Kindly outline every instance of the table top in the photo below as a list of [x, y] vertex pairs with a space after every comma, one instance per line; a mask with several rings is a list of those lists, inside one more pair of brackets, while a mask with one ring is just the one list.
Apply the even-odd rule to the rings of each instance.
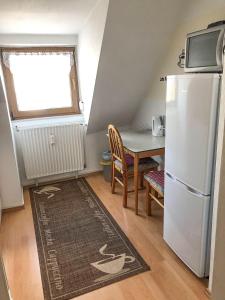
[[129, 150], [136, 153], [141, 152], [154, 150], [161, 149], [165, 148], [165, 137], [156, 137], [152, 135], [152, 131], [151, 130], [139, 131], [131, 130], [127, 130], [125, 131], [121, 131], [120, 133], [123, 143], [124, 147], [125, 147]]

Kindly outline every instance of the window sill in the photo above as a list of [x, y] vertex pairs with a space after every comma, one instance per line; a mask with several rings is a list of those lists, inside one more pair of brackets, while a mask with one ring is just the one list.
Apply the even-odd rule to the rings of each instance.
[[75, 114], [77, 115], [72, 115], [56, 116], [39, 118], [27, 119], [13, 120], [11, 121], [14, 128], [15, 127], [28, 127], [26, 126], [33, 127], [39, 127], [53, 125], [64, 124], [69, 122], [70, 123], [74, 123], [85, 124], [85, 122], [83, 114]]

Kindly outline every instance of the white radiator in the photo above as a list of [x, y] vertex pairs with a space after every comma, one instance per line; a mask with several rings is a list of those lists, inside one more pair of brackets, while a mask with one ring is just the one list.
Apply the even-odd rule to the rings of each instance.
[[85, 126], [78, 124], [71, 123], [69, 124], [64, 124], [34, 128], [35, 127], [20, 127], [18, 134], [19, 134], [20, 146], [22, 151], [27, 179], [39, 178], [41, 177], [80, 170], [84, 169], [84, 142]]

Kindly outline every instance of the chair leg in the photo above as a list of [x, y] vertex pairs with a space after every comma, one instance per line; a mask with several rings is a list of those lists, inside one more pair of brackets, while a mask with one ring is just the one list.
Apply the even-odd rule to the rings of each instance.
[[123, 190], [123, 207], [126, 208], [127, 206], [127, 202], [128, 186], [128, 181], [127, 174], [123, 174], [123, 181], [124, 185]]
[[150, 216], [151, 216], [152, 213], [151, 208], [151, 204], [152, 200], [150, 195], [151, 191], [151, 187], [150, 187], [149, 183], [147, 183], [146, 190], [146, 205], [147, 215]]
[[114, 177], [113, 174], [114, 176], [113, 171], [114, 173], [113, 168], [113, 161], [112, 159], [111, 168], [111, 187], [113, 183], [113, 179]]
[[112, 171], [111, 186], [111, 190], [112, 194], [115, 193], [115, 167], [113, 162], [112, 167]]
[[144, 187], [144, 173], [143, 171], [140, 175], [140, 188], [143, 189]]
[[153, 189], [150, 185], [150, 197], [149, 196], [150, 200], [150, 207], [149, 216], [153, 215], [152, 214], [152, 206], [153, 198], [151, 196], [152, 195], [156, 197], [156, 193], [157, 193], [154, 188]]

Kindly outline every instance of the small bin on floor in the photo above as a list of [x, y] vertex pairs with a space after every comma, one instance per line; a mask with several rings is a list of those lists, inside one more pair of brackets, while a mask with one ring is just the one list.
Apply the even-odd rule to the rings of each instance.
[[111, 182], [111, 161], [109, 161], [101, 160], [100, 165], [104, 166], [103, 167], [103, 174], [104, 178], [107, 182]]
[[103, 172], [104, 178], [107, 182], [111, 182], [111, 153], [110, 151], [104, 151], [102, 154], [102, 160], [100, 161], [100, 165], [104, 166], [103, 167]]

